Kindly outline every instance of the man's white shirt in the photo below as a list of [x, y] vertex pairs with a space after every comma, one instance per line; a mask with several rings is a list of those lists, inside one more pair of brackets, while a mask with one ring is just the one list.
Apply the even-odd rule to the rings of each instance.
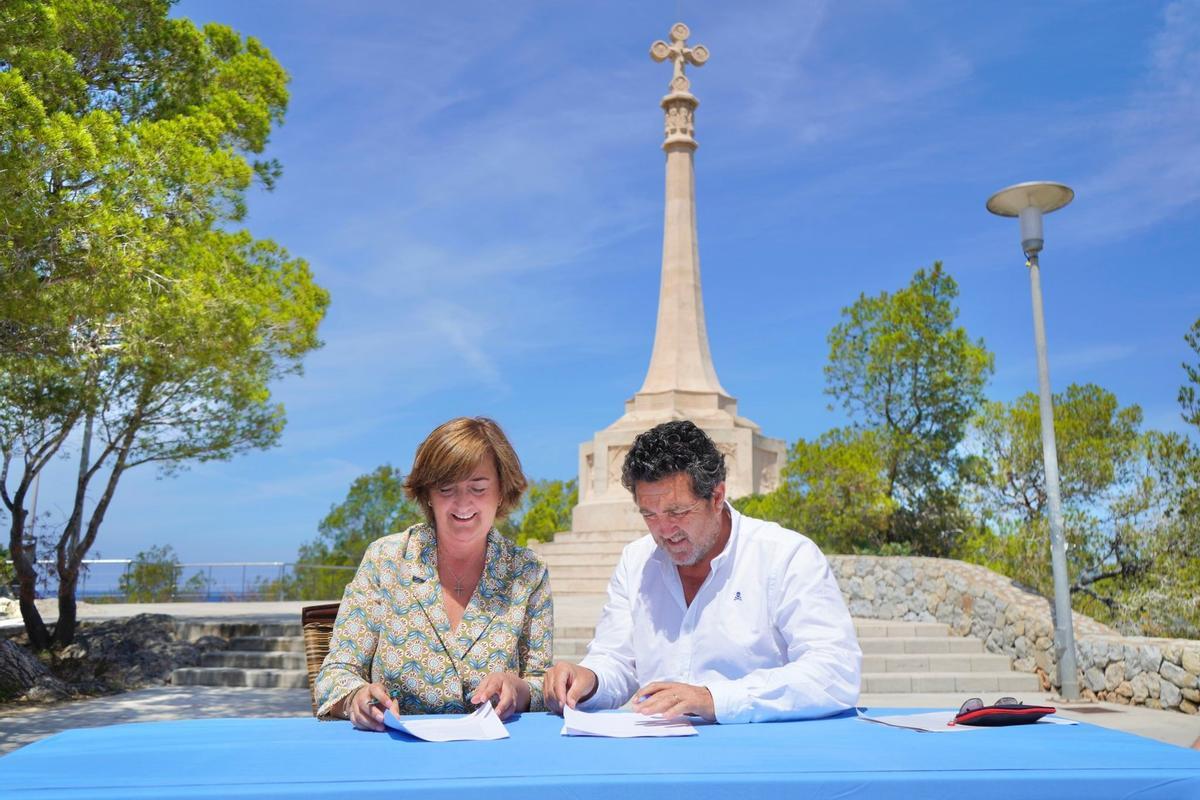
[[862, 655], [848, 611], [825, 556], [809, 538], [771, 523], [745, 517], [727, 505], [732, 517], [732, 531], [725, 548], [711, 563], [711, 572], [688, 606], [676, 567], [648, 535], [626, 546], [610, 581], [607, 602], [582, 666], [595, 672], [599, 685], [593, 697], [578, 706], [585, 710], [621, 707], [639, 687], [656, 680], [706, 686], [712, 694], [718, 722], [727, 723], [822, 717], [853, 707], [859, 695]]

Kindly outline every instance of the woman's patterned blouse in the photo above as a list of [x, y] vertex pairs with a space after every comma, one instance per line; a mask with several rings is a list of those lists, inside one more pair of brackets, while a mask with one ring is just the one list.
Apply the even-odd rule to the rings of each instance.
[[442, 602], [442, 588], [437, 571], [437, 549], [434, 529], [422, 522], [403, 532], [383, 537], [370, 545], [352, 582], [346, 588], [330, 641], [330, 649], [315, 679], [319, 718], [328, 718], [337, 703], [366, 682], [381, 682], [396, 695], [401, 714], [466, 712], [472, 708], [468, 699], [485, 676], [493, 672], [515, 672], [531, 686], [531, 710], [543, 710], [542, 675], [551, 663], [553, 644], [553, 606], [547, 568], [531, 550], [515, 545], [493, 529], [487, 535], [485, 570], [456, 630], [453, 634]]

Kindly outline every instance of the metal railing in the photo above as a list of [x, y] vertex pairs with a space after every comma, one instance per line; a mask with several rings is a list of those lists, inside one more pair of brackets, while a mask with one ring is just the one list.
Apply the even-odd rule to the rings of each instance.
[[[77, 600], [94, 602], [134, 601], [152, 595], [155, 602], [205, 602], [226, 601], [336, 599], [352, 577], [357, 567], [280, 561], [243, 562], [149, 562], [127, 559], [83, 559], [76, 591]], [[55, 596], [57, 592], [56, 561], [47, 559], [34, 562], [40, 567], [38, 596]], [[149, 575], [140, 575], [137, 571], [143, 567], [151, 571]]]

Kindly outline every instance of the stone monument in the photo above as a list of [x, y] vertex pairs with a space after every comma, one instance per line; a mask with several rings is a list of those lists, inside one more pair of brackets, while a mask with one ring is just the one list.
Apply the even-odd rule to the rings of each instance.
[[710, 434], [726, 458], [728, 495], [732, 498], [774, 490], [787, 453], [784, 441], [763, 436], [758, 425], [737, 414], [737, 401], [721, 386], [710, 354], [701, 289], [695, 210], [694, 153], [698, 145], [694, 136], [697, 99], [691, 92], [684, 65], [702, 66], [710, 56], [704, 45], [686, 46], [691, 31], [681, 22], [671, 28], [671, 42], [655, 41], [649, 51], [655, 62], [672, 61], [673, 73], [668, 93], [660, 103], [665, 115], [666, 190], [661, 281], [655, 338], [649, 367], [642, 387], [625, 404], [625, 414], [580, 446], [579, 501], [573, 512], [573, 532], [604, 531], [644, 531], [644, 525], [620, 479], [623, 460], [637, 434], [661, 422], [688, 418]]

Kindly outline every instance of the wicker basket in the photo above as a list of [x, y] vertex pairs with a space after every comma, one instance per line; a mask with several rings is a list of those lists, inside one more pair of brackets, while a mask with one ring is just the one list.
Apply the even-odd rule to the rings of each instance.
[[313, 714], [316, 715], [318, 707], [315, 691], [316, 676], [329, 650], [329, 643], [340, 603], [335, 602], [306, 607], [302, 608], [302, 626], [305, 649], [308, 685], [310, 690]]

